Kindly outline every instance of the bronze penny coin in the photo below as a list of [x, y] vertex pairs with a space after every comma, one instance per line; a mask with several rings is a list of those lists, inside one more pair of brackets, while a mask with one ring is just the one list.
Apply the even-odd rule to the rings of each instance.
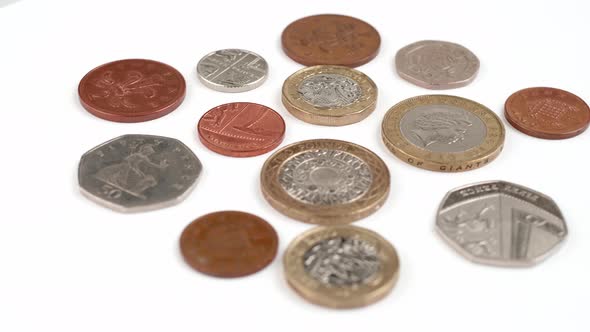
[[235, 157], [247, 157], [260, 155], [275, 149], [282, 141], [285, 134], [285, 122], [279, 114], [270, 108], [259, 104], [244, 102], [236, 102], [220, 105], [210, 110], [202, 116], [197, 126], [198, 135], [202, 143], [212, 151], [225, 155]]
[[186, 86], [183, 76], [174, 68], [166, 64], [155, 61], [142, 59], [127, 59], [107, 63], [92, 70], [82, 78], [78, 88], [79, 97], [82, 105], [88, 112], [100, 118], [117, 122], [139, 122], [151, 120], [161, 117], [171, 112], [181, 104], [185, 96]]
[[587, 129], [590, 123], [590, 109], [586, 103], [579, 97], [569, 92], [555, 88], [541, 87], [534, 87], [521, 90], [511, 95], [507, 100], [505, 104], [505, 116], [508, 122], [514, 127], [520, 131], [528, 135], [540, 138], [549, 139], [564, 139], [573, 137], [579, 135]]
[[205, 215], [195, 220], [184, 229], [180, 239], [180, 248], [185, 261], [196, 270], [209, 275], [226, 278], [240, 277], [252, 274], [262, 269], [272, 262], [277, 253], [278, 237], [273, 227], [262, 219], [252, 214], [235, 211], [221, 211]]
[[338, 15], [324, 14], [301, 18], [288, 25], [282, 33], [282, 46], [285, 53], [293, 60], [306, 66], [319, 65], [339, 65], [351, 67], [355, 67], [365, 64], [377, 56], [381, 42], [380, 35], [374, 27], [363, 21], [353, 17]]

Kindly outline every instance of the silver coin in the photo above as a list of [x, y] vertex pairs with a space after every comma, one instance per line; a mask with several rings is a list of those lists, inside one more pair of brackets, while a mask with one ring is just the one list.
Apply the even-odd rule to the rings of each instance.
[[267, 77], [268, 69], [267, 62], [260, 56], [255, 53], [249, 51], [238, 49], [227, 49], [215, 51], [207, 55], [200, 60], [197, 66], [197, 73], [200, 80], [203, 84], [212, 89], [223, 92], [242, 92], [251, 90], [256, 88], [263, 84]]
[[124, 135], [104, 143], [92, 149], [83, 155], [80, 162], [78, 172], [78, 179], [81, 192], [92, 200], [114, 210], [122, 212], [138, 212], [161, 208], [179, 203], [188, 195], [195, 185], [202, 169], [200, 161], [188, 147], [178, 140], [166, 137], [146, 135]]
[[478, 72], [480, 65], [478, 58], [468, 49], [458, 44], [442, 41], [438, 41], [427, 40], [417, 42], [409, 45], [399, 50], [396, 55], [395, 60], [397, 72], [404, 79], [416, 85], [429, 89], [449, 89], [462, 87], [471, 83], [475, 78]]
[[453, 190], [446, 195], [439, 209], [436, 222], [436, 229], [451, 246], [467, 258], [478, 263], [503, 266], [529, 266], [540, 262], [550, 254], [563, 242], [567, 235], [567, 227], [561, 212], [553, 200], [549, 197], [526, 187], [502, 181], [489, 181], [470, 185]]
[[447, 153], [463, 152], [482, 144], [487, 136], [487, 131], [485, 123], [475, 114], [459, 107], [450, 105], [439, 104], [418, 106], [407, 112], [402, 118], [400, 122], [401, 134], [411, 143], [421, 148], [432, 152]]

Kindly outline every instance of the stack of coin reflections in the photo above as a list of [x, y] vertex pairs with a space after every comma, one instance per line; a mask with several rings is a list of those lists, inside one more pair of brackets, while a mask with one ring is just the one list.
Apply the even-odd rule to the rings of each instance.
[[[385, 203], [390, 189], [390, 173], [384, 161], [371, 150], [351, 142], [329, 139], [318, 139], [292, 143], [276, 151], [261, 165], [260, 184], [262, 195], [271, 206], [289, 218], [318, 226], [296, 237], [283, 254], [284, 275], [290, 287], [311, 303], [336, 308], [361, 307], [382, 299], [394, 288], [401, 266], [395, 249], [385, 238], [371, 230], [349, 225], [374, 213]], [[352, 17], [336, 15], [317, 15], [300, 19], [285, 27], [281, 40], [285, 54], [295, 61], [306, 66], [285, 79], [281, 94], [285, 110], [299, 120], [315, 125], [342, 126], [360, 122], [375, 111], [378, 89], [372, 78], [355, 68], [377, 57], [381, 38], [374, 26]], [[501, 181], [487, 181], [453, 189], [442, 199], [434, 225], [445, 241], [460, 254], [477, 263], [505, 266], [527, 266], [537, 263], [552, 253], [567, 236], [567, 226], [558, 205], [548, 196], [520, 185]], [[496, 113], [480, 103], [454, 95], [420, 95], [399, 102], [386, 112], [381, 125], [382, 142], [393, 155], [412, 166], [432, 171], [452, 173], [477, 169], [490, 163], [502, 152], [506, 127]], [[200, 160], [184, 143], [170, 137], [127, 134], [96, 146], [81, 157], [78, 174], [81, 192], [94, 201], [119, 212], [147, 211], [179, 203], [193, 190], [203, 167]], [[96, 117], [116, 122], [139, 122], [157, 119], [180, 107], [187, 90], [183, 76], [171, 66], [152, 60], [129, 59], [111, 62], [93, 69], [80, 81], [79, 94], [82, 106]], [[278, 235], [272, 225], [254, 214], [228, 210], [202, 215], [187, 226], [180, 236], [180, 249], [185, 260], [195, 270], [215, 277], [232, 278], [253, 274], [273, 262], [278, 250]], [[196, 124], [196, 135], [204, 147], [230, 157], [250, 157], [268, 153], [281, 145], [287, 128], [282, 114], [260, 103], [230, 102], [206, 111]], [[505, 103], [505, 119], [516, 129], [528, 135], [546, 139], [565, 139], [581, 134], [590, 124], [590, 108], [582, 99], [561, 89], [538, 87], [515, 92]], [[480, 65], [477, 55], [463, 46], [452, 42], [424, 40], [400, 48], [393, 61], [398, 76], [410, 83], [428, 89], [454, 89], [474, 82]], [[204, 86], [223, 92], [232, 93], [253, 90], [264, 83], [270, 68], [264, 58], [251, 51], [227, 48], [207, 54], [197, 64], [197, 76]]]

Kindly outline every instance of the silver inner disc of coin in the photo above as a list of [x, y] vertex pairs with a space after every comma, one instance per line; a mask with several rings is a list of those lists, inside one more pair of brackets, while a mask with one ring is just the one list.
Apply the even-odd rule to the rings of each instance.
[[304, 203], [314, 205], [334, 205], [350, 203], [362, 197], [371, 186], [373, 179], [369, 166], [361, 159], [349, 153], [337, 150], [324, 149], [320, 150], [312, 150], [301, 153], [290, 158], [283, 165], [279, 173], [279, 182], [283, 189], [293, 198]]
[[357, 238], [351, 237], [334, 237], [319, 242], [313, 245], [303, 256], [303, 262], [305, 271], [314, 279], [327, 286], [348, 286], [361, 284], [366, 282], [380, 270], [380, 262], [378, 256], [378, 249], [373, 244]]
[[358, 82], [348, 77], [337, 74], [315, 74], [303, 80], [298, 87], [298, 91], [305, 101], [315, 107], [329, 108], [344, 107], [353, 104], [362, 97], [362, 90]]
[[268, 71], [268, 67], [267, 63], [261, 56], [249, 51], [237, 49], [224, 49], [209, 54], [200, 60], [197, 67], [199, 79], [207, 86], [215, 90], [225, 92], [241, 92], [251, 90], [259, 86], [265, 81]]
[[423, 106], [419, 106], [407, 112], [402, 118], [400, 124], [401, 134], [411, 143], [423, 149], [435, 152], [448, 153], [463, 152], [482, 144], [487, 134], [487, 129], [484, 122], [474, 114], [458, 107], [447, 105], [427, 105]]

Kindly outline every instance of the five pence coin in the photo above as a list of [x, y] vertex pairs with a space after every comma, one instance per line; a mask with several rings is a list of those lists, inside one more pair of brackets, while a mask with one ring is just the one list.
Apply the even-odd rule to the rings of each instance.
[[439, 95], [425, 95], [407, 99], [392, 107], [386, 114], [382, 123], [382, 139], [389, 150], [395, 155], [407, 163], [420, 168], [443, 172], [457, 172], [475, 169], [483, 166], [494, 160], [501, 151], [504, 143], [505, 131], [504, 126], [496, 114], [486, 107], [476, 102], [455, 96]]
[[79, 84], [78, 91], [81, 104], [90, 113], [100, 118], [117, 122], [139, 122], [151, 120], [161, 117], [175, 110], [184, 100], [186, 85], [183, 76], [174, 68], [166, 64], [152, 60], [138, 59], [127, 59], [108, 63], [94, 69], [84, 76]]
[[377, 86], [368, 76], [357, 70], [342, 66], [321, 65], [301, 69], [290, 76], [284, 83], [282, 90], [282, 101], [287, 110], [296, 117], [306, 122], [314, 124], [333, 126], [347, 125], [361, 121], [368, 116], [375, 110], [377, 97]]
[[288, 247], [284, 256], [284, 268], [287, 281], [292, 288], [305, 299], [316, 304], [333, 308], [352, 308], [365, 306], [373, 303], [385, 297], [393, 288], [398, 278], [399, 272], [399, 259], [395, 249], [389, 242], [375, 232], [363, 228], [351, 226], [331, 226], [314, 228], [297, 237]]
[[328, 139], [319, 139], [299, 142], [289, 145], [274, 153], [264, 164], [261, 173], [261, 187], [263, 195], [270, 204], [279, 211], [292, 218], [309, 223], [326, 225], [347, 224], [365, 217], [373, 213], [381, 207], [388, 196], [390, 184], [390, 174], [384, 162], [373, 152], [361, 146], [343, 141]]
[[273, 227], [262, 219], [249, 213], [234, 211], [222, 211], [205, 215], [197, 219], [186, 227], [182, 233], [180, 240], [180, 250], [186, 262], [193, 268], [203, 273], [213, 276], [227, 278], [240, 277], [252, 274], [261, 270], [273, 261], [277, 253], [278, 237]]
[[213, 52], [203, 57], [199, 62], [197, 66], [197, 73], [200, 80], [204, 85], [212, 89], [223, 92], [243, 92], [255, 89], [263, 84], [267, 77], [268, 71], [268, 64], [262, 57], [255, 53], [250, 51], [238, 49], [225, 49]]
[[590, 123], [590, 108], [581, 98], [569, 92], [560, 89], [541, 87], [522, 89], [511, 95], [507, 100], [505, 104], [505, 117], [512, 126], [522, 132], [528, 135], [540, 138], [549, 139], [564, 139], [573, 137], [579, 135], [587, 129]]

